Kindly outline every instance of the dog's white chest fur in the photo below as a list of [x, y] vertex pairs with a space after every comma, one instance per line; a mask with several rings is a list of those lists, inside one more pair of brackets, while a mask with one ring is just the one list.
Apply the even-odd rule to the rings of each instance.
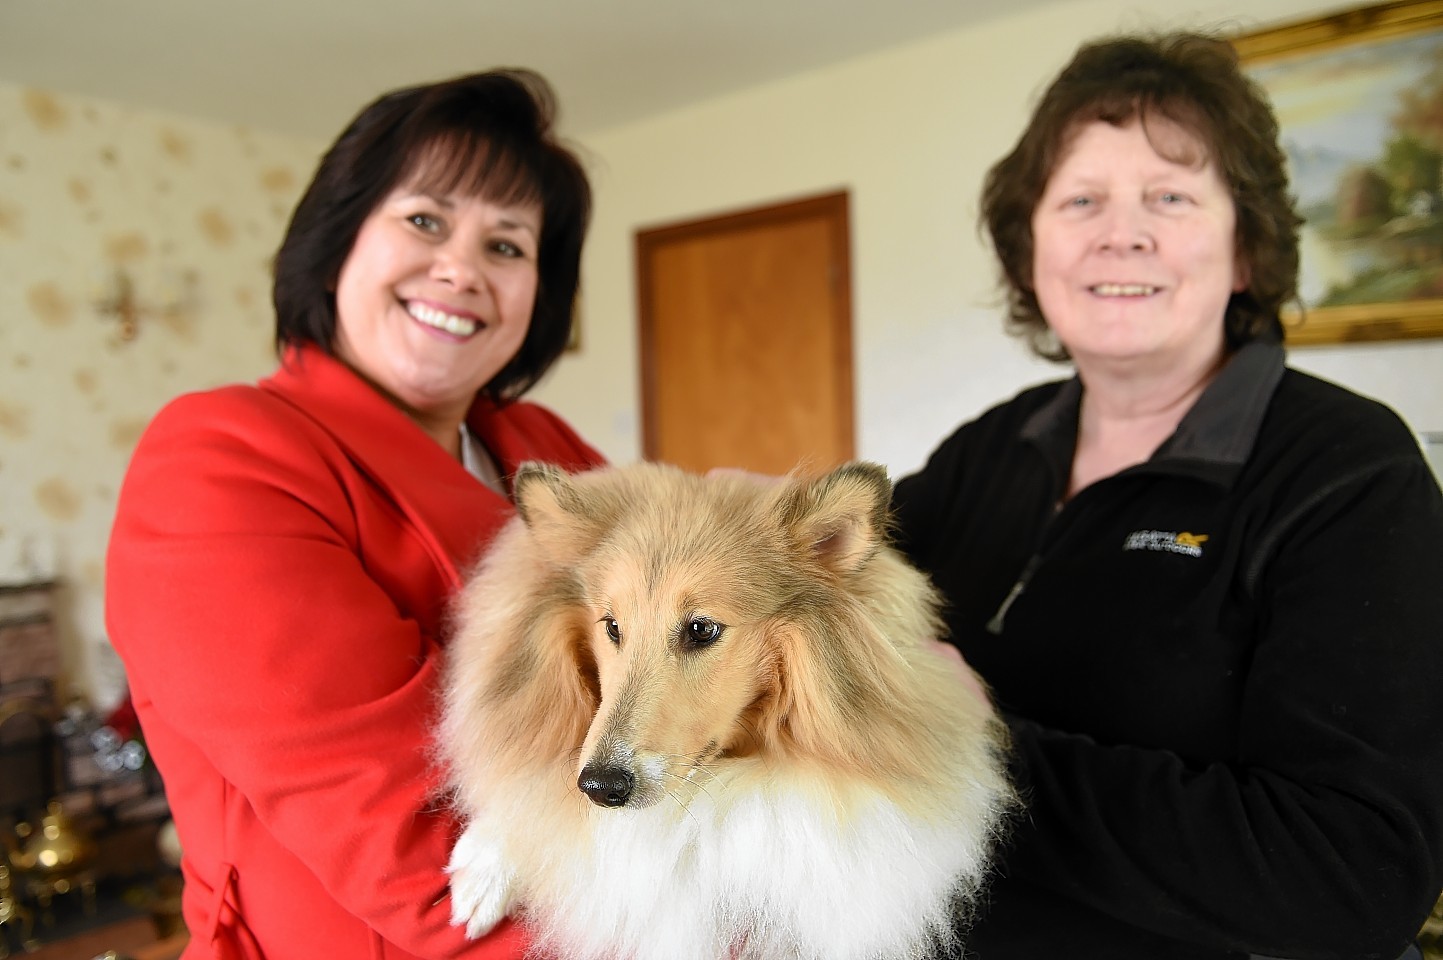
[[[513, 870], [505, 845], [521, 812], [501, 804], [471, 822], [453, 857], [453, 908], [456, 918], [477, 921], [478, 931], [498, 920], [514, 898], [536, 937], [537, 952], [579, 960], [723, 960], [836, 960], [930, 956], [955, 925], [954, 911], [980, 883], [988, 851], [964, 825], [973, 810], [927, 825], [912, 820], [886, 799], [852, 796], [844, 814], [813, 785], [772, 783], [723, 803], [713, 798], [730, 796], [730, 784], [713, 781], [683, 809], [667, 803], [641, 810], [588, 810], [589, 837], [562, 836], [524, 855], [539, 868], [522, 877]], [[496, 897], [497, 880], [511, 897]]]

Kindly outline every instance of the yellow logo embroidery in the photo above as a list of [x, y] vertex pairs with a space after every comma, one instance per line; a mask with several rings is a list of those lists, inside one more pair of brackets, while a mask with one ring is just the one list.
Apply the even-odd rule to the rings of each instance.
[[1195, 557], [1202, 557], [1202, 545], [1209, 540], [1209, 535], [1186, 532], [1179, 532], [1152, 530], [1141, 530], [1128, 535], [1124, 542], [1123, 549], [1127, 551], [1137, 550], [1174, 553]]

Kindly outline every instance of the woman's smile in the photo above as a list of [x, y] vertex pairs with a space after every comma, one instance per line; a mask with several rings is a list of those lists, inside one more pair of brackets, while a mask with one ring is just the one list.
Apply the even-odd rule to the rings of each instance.
[[474, 314], [437, 307], [418, 300], [413, 300], [404, 304], [408, 314], [420, 323], [435, 330], [443, 331], [459, 339], [469, 338], [480, 328], [484, 328], [484, 324]]

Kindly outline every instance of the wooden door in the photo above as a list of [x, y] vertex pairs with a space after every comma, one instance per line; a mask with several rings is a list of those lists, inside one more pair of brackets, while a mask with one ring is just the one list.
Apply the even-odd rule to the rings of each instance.
[[724, 465], [773, 474], [784, 473], [800, 464], [817, 472], [854, 457], [850, 283], [847, 194], [835, 194], [637, 233], [644, 456], [698, 471]]

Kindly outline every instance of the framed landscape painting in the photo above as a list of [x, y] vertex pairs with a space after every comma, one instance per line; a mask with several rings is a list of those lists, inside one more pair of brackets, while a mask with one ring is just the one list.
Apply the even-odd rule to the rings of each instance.
[[1299, 211], [1307, 220], [1300, 232], [1302, 263], [1299, 290], [1302, 308], [1284, 316], [1289, 346], [1443, 336], [1443, 0], [1406, 0], [1369, 6], [1233, 38], [1246, 72], [1266, 90], [1275, 109]]

